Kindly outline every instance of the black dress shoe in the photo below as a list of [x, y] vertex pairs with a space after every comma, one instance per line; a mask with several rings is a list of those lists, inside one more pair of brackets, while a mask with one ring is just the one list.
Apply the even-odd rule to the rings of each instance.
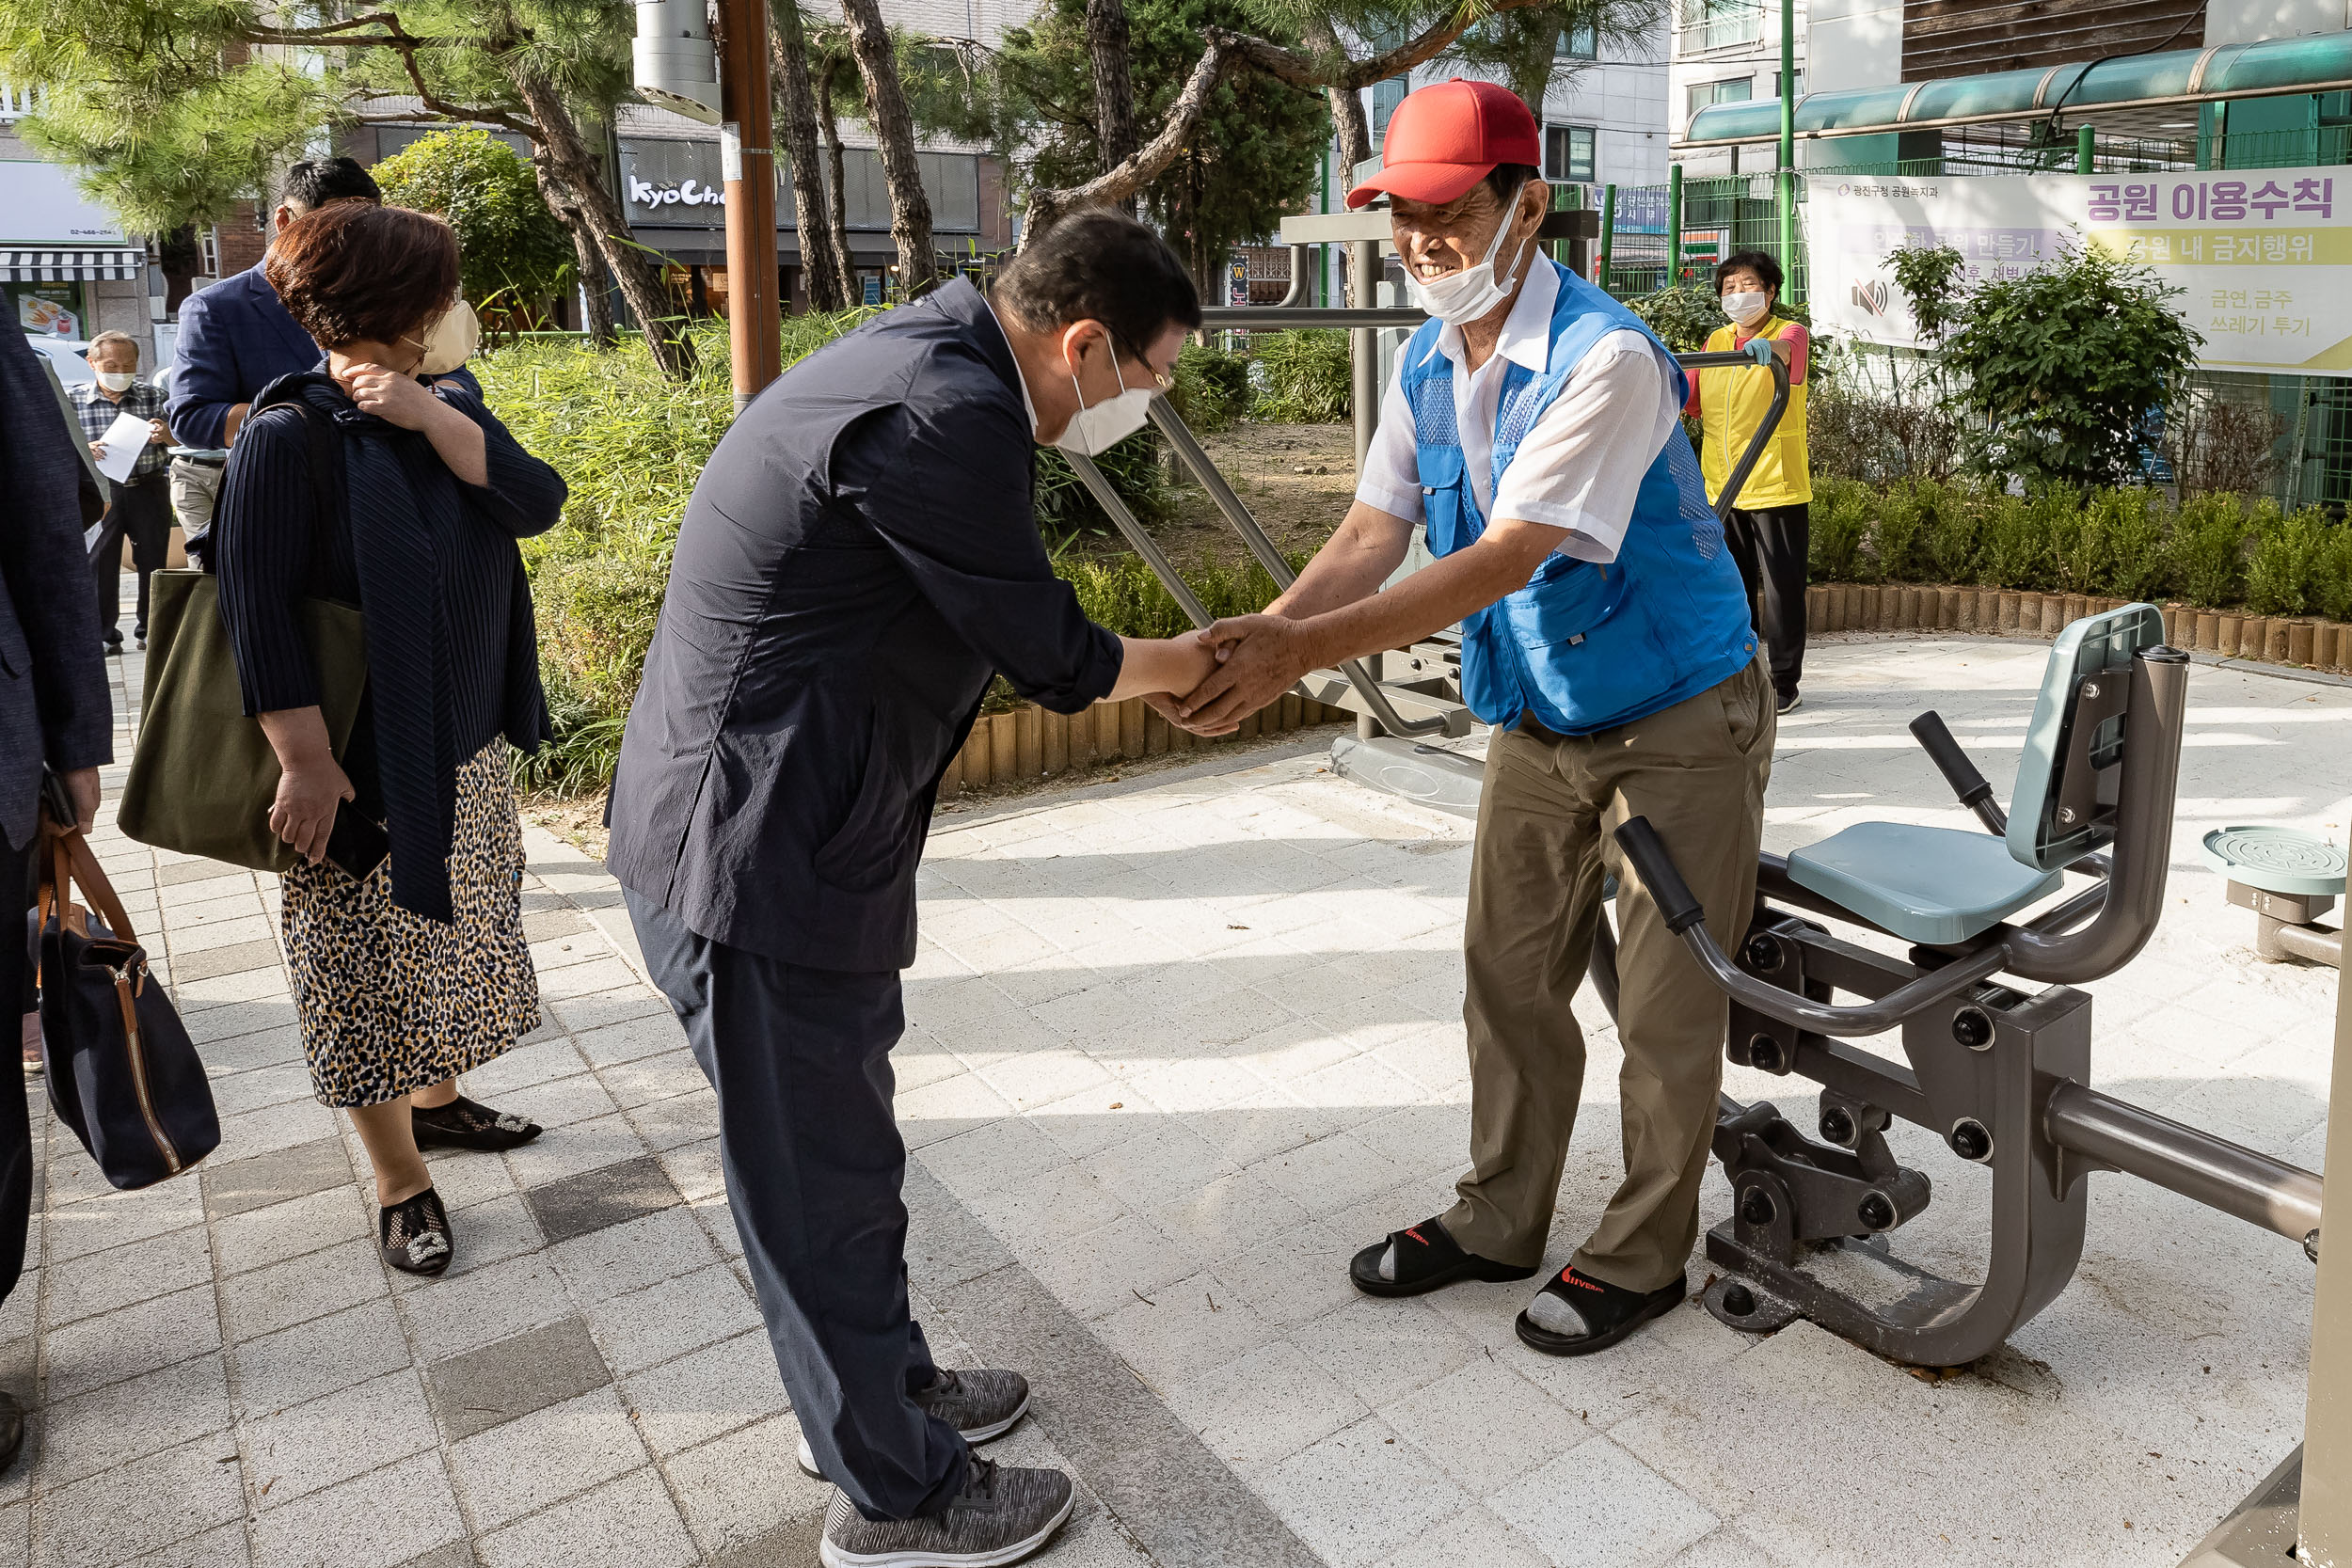
[[518, 1115], [497, 1112], [461, 1095], [447, 1104], [430, 1108], [412, 1107], [412, 1132], [420, 1149], [440, 1148], [483, 1151], [502, 1151], [532, 1141], [543, 1132], [541, 1126]]
[[1687, 1297], [1687, 1276], [1678, 1274], [1668, 1285], [1650, 1292], [1630, 1291], [1579, 1273], [1572, 1264], [1551, 1278], [1515, 1323], [1520, 1341], [1544, 1354], [1565, 1356], [1590, 1354], [1620, 1342], [1645, 1323], [1667, 1312]]
[[[1359, 1290], [1375, 1296], [1396, 1297], [1418, 1295], [1463, 1280], [1500, 1282], [1522, 1280], [1538, 1273], [1538, 1265], [1510, 1266], [1462, 1250], [1435, 1216], [1359, 1251], [1350, 1262], [1350, 1278]], [[1394, 1255], [1386, 1275], [1380, 1265]]]

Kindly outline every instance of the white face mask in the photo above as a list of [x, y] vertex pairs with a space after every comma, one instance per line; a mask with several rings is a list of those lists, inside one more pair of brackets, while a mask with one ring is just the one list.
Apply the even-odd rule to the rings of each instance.
[[1735, 322], [1742, 325], [1751, 325], [1764, 318], [1770, 308], [1771, 297], [1769, 293], [1758, 292], [1736, 292], [1723, 294], [1721, 303], [1727, 315]]
[[1070, 374], [1080, 406], [1055, 445], [1064, 451], [1089, 457], [1097, 456], [1139, 429], [1147, 421], [1150, 403], [1157, 388], [1148, 385], [1142, 388], [1128, 388], [1118, 366], [1115, 346], [1112, 351], [1114, 372], [1120, 376], [1122, 391], [1088, 407], [1074, 370]]
[[421, 341], [411, 337], [402, 340], [422, 348], [423, 356], [414, 373], [439, 377], [454, 372], [468, 360], [479, 345], [479, 321], [469, 304], [461, 296], [445, 311]]
[[1485, 317], [1508, 296], [1526, 248], [1525, 242], [1512, 260], [1512, 272], [1499, 278], [1493, 266], [1498, 249], [1517, 216], [1518, 190], [1504, 202], [1504, 215], [1479, 263], [1460, 271], [1426, 280], [1407, 274], [1411, 290], [1422, 309], [1443, 323], [1458, 327]]
[[97, 371], [96, 380], [104, 389], [115, 392], [126, 391], [135, 385], [137, 378], [135, 372], [119, 372]]

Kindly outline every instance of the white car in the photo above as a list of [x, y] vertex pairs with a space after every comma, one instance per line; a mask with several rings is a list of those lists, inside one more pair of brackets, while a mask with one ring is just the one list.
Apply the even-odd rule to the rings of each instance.
[[85, 356], [88, 345], [87, 341], [26, 335], [36, 352], [46, 356], [61, 382], [67, 386], [94, 383], [96, 373]]

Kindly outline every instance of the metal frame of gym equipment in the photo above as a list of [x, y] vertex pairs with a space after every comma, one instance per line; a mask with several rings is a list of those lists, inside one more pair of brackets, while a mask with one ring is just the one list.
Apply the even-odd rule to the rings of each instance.
[[[1334, 743], [1331, 766], [1342, 776], [1461, 815], [1474, 816], [1483, 769], [1477, 760], [1419, 740], [1466, 737], [1475, 721], [1461, 699], [1459, 632], [1450, 628], [1406, 649], [1374, 655], [1307, 673], [1295, 688], [1302, 696], [1358, 714], [1358, 735]], [[1418, 325], [1428, 318], [1417, 309], [1302, 307], [1311, 276], [1310, 250], [1317, 244], [1347, 244], [1359, 299], [1371, 297], [1388, 221], [1385, 212], [1285, 218], [1281, 231], [1292, 251], [1289, 294], [1277, 306], [1209, 309], [1203, 312], [1207, 329], [1331, 326], [1350, 329], [1358, 466], [1376, 427], [1378, 398], [1376, 331]], [[1151, 420], [1279, 589], [1295, 580], [1290, 565], [1165, 397], [1150, 404]], [[1089, 457], [1065, 453], [1082, 483], [1197, 626], [1214, 619]], [[1788, 371], [1776, 358], [1768, 361], [1775, 390], [1765, 419], [1730, 475], [1715, 509], [1720, 522], [1773, 435], [1789, 400]], [[1571, 267], [1581, 271], [1597, 227], [1597, 214], [1570, 210], [1547, 214], [1537, 238], [1566, 242]], [[1763, 368], [1746, 353], [1677, 355], [1684, 369]]]
[[[1924, 712], [1910, 727], [1962, 802], [2027, 866], [2089, 874], [2092, 884], [2023, 925], [1999, 920], [1950, 942], [1916, 942], [1899, 959], [1833, 936], [1824, 919], [1912, 940], [1792, 877], [1789, 857], [1762, 856], [1756, 905], [1734, 957], [1718, 947], [1661, 837], [1639, 816], [1616, 830], [1617, 846], [1696, 961], [1731, 1000], [1727, 1053], [1737, 1064], [1820, 1085], [1816, 1142], [1770, 1104], [1723, 1103], [1714, 1148], [1734, 1190], [1734, 1216], [1708, 1234], [1707, 1256], [1726, 1271], [1705, 1293], [1708, 1311], [1730, 1326], [1764, 1332], [1802, 1316], [1907, 1365], [1962, 1366], [1990, 1352], [2059, 1293], [2080, 1259], [2090, 1171], [2128, 1173], [2292, 1239], [2318, 1259], [2321, 1183], [2314, 1175], [2090, 1088], [2090, 997], [2074, 987], [2122, 969], [2148, 941], [2163, 910], [2188, 662], [2162, 641], [2161, 612], [2144, 604], [2087, 618], [2060, 635], [2029, 735], [2014, 827], [1937, 715]], [[1927, 1207], [1928, 1177], [1896, 1164], [1883, 1134], [1895, 1117], [1930, 1129], [1959, 1156], [1992, 1169], [1991, 1259], [1980, 1283], [1948, 1281], [1893, 1258], [1885, 1238]], [[1898, 1030], [1900, 1062], [1851, 1042]], [[1599, 945], [1593, 965], [1613, 1003], [1613, 955]], [[2028, 991], [1995, 976], [2050, 984]]]

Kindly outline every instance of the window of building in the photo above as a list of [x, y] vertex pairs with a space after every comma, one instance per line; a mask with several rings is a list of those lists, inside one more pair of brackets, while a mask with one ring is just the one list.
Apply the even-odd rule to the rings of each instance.
[[1750, 101], [1753, 96], [1755, 79], [1751, 76], [1708, 83], [1692, 84], [1689, 88], [1689, 113], [1693, 116], [1704, 109], [1717, 103]]
[[1398, 77], [1378, 82], [1373, 85], [1369, 129], [1373, 149], [1376, 153], [1381, 149], [1389, 118], [1409, 90], [1408, 79]]
[[1679, 0], [1680, 22], [1686, 51], [1704, 52], [1757, 42], [1763, 35], [1763, 7], [1755, 0]]
[[1597, 30], [1595, 21], [1588, 19], [1570, 24], [1558, 34], [1555, 49], [1556, 57], [1591, 61], [1597, 58]]
[[[1805, 81], [1804, 70], [1800, 69], [1792, 72], [1793, 97], [1802, 97], [1805, 90]], [[1781, 79], [1779, 71], [1773, 71], [1772, 78], [1772, 97], [1776, 101], [1781, 97]]]
[[1546, 160], [1544, 173], [1546, 179], [1574, 182], [1592, 182], [1596, 178], [1596, 129], [1588, 126], [1555, 126], [1546, 128]]

